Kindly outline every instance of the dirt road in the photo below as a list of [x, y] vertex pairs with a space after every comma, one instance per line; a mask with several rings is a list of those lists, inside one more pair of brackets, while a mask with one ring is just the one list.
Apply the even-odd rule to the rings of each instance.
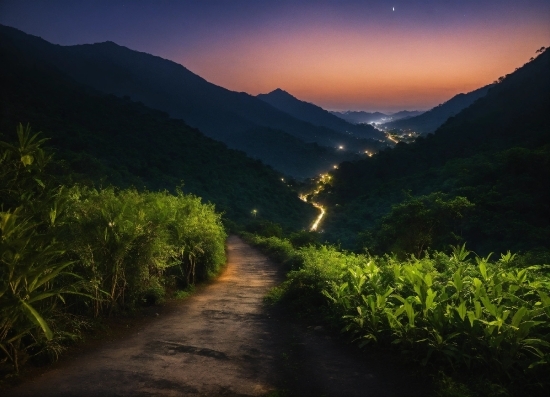
[[366, 363], [364, 359], [342, 349], [321, 331], [309, 331], [287, 323], [283, 318], [272, 317], [263, 309], [262, 298], [282, 278], [277, 265], [233, 235], [228, 241], [228, 266], [220, 278], [174, 308], [140, 327], [123, 339], [107, 342], [96, 349], [70, 359], [22, 385], [8, 391], [10, 395], [55, 396], [195, 395], [210, 396], [254, 396], [270, 394], [311, 395], [412, 395], [420, 389], [410, 385], [402, 388], [393, 380], [386, 379], [383, 362]]

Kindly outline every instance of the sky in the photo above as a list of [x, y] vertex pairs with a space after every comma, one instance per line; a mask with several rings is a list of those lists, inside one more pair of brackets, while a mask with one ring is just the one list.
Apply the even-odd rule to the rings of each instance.
[[302, 100], [311, 102], [330, 110], [361, 110], [372, 111], [427, 110], [462, 92], [468, 92], [490, 83], [527, 62], [541, 46], [550, 46], [550, 0], [421, 0], [371, 1], [203, 0], [199, 1], [139, 0], [132, 1], [106, 0], [69, 1], [53, 0], [0, 0], [0, 24], [11, 26], [56, 44], [70, 45], [108, 41], [175, 61], [214, 84], [233, 90], [255, 95], [281, 88]]

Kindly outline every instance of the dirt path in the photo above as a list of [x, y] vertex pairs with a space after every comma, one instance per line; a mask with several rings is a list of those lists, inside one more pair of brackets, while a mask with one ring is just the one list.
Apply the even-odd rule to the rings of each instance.
[[254, 396], [270, 394], [311, 395], [343, 396], [354, 395], [413, 395], [418, 393], [418, 386], [401, 388], [394, 378], [390, 381], [384, 374], [390, 373], [379, 360], [368, 365], [363, 358], [344, 350], [327, 335], [298, 327], [277, 316], [271, 318], [262, 305], [262, 298], [272, 286], [281, 281], [282, 276], [275, 265], [262, 254], [232, 235], [228, 241], [228, 266], [220, 278], [168, 312], [160, 315], [123, 339], [107, 342], [95, 350], [67, 360], [28, 382], [8, 391], [13, 395], [54, 396], [195, 395], [218, 396]]

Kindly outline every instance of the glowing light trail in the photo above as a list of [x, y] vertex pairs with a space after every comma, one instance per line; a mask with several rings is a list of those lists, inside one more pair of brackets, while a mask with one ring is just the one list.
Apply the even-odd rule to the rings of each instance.
[[322, 206], [316, 203], [312, 203], [312, 205], [319, 209], [321, 211], [320, 213], [313, 224], [310, 229], [310, 231], [316, 231], [319, 225], [319, 224], [324, 216], [326, 211], [325, 210]]
[[[313, 202], [310, 203], [315, 207], [320, 210], [320, 214], [319, 214], [310, 228], [310, 231], [316, 231], [318, 227], [326, 212], [324, 208], [324, 207], [317, 203]], [[305, 195], [299, 195], [299, 197], [302, 201], [307, 202], [307, 196]], [[318, 190], [315, 192], [318, 193]]]

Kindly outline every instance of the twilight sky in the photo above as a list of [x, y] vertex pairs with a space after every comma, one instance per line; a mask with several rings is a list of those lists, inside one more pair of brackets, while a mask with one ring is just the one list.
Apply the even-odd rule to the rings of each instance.
[[196, 1], [142, 0], [129, 1], [109, 0], [66, 1], [56, 0], [0, 0], [0, 24], [12, 26], [57, 44], [67, 45], [100, 42], [109, 40], [136, 50], [154, 54], [177, 62], [211, 82], [235, 91], [244, 91], [254, 95], [282, 88], [297, 97], [331, 110], [375, 110], [388, 111], [428, 109], [461, 92], [467, 92], [487, 84], [523, 65], [539, 47], [550, 45], [550, 0], [421, 0], [369, 1], [206, 0]]

